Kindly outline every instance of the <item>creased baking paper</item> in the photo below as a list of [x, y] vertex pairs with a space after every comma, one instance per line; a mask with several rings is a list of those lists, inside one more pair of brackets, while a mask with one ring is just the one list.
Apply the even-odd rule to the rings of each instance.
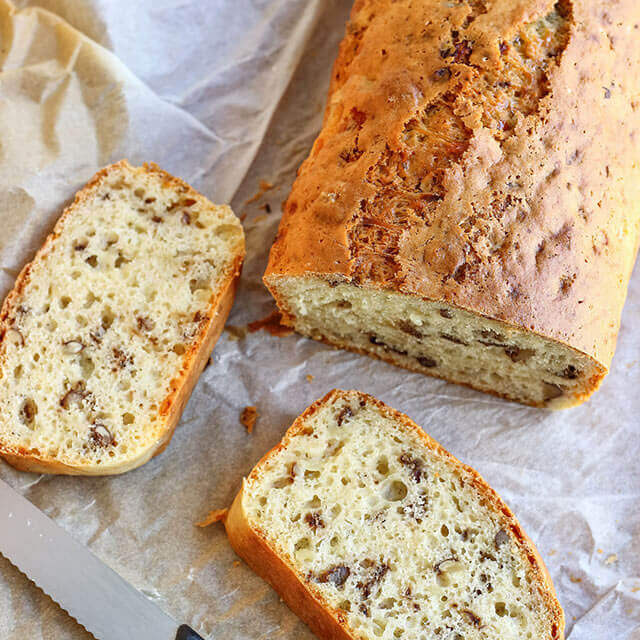
[[[640, 273], [632, 278], [612, 373], [588, 405], [554, 414], [522, 407], [362, 357], [331, 349], [296, 336], [277, 338], [260, 331], [241, 337], [225, 332], [196, 388], [168, 450], [139, 470], [113, 478], [69, 478], [18, 473], [0, 462], [0, 475], [171, 615], [213, 638], [312, 638], [271, 589], [234, 557], [220, 525], [201, 530], [193, 525], [211, 509], [229, 505], [243, 477], [308, 404], [334, 387], [357, 388], [373, 394], [411, 416], [456, 456], [477, 469], [511, 506], [547, 563], [566, 613], [570, 640], [640, 639], [640, 333], [633, 327], [640, 320]], [[280, 205], [320, 125], [331, 66], [350, 6], [349, 0], [137, 0], [47, 0], [20, 3], [16, 11], [4, 0], [0, 0], [0, 293], [6, 294], [23, 264], [29, 260], [74, 192], [101, 166], [126, 156], [134, 163], [152, 160], [187, 180], [215, 201], [231, 201], [238, 214], [245, 214], [248, 256], [230, 324], [240, 327], [269, 313], [273, 306], [260, 280], [279, 217]], [[0, 638], [85, 639], [89, 635], [0, 556]], [[246, 405], [256, 405], [260, 415], [251, 436], [239, 422], [240, 413]], [[247, 205], [262, 181], [262, 195]]]

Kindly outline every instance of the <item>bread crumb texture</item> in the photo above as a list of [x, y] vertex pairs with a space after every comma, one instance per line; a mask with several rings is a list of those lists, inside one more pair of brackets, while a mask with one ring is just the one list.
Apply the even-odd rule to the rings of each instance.
[[534, 405], [557, 408], [569, 406], [580, 401], [600, 379], [601, 371], [591, 358], [555, 342], [550, 342], [535, 334], [521, 331], [507, 324], [478, 316], [449, 304], [426, 301], [392, 291], [364, 290], [345, 283], [331, 285], [320, 277], [282, 278], [278, 285], [278, 292], [287, 300], [297, 330], [306, 335], [357, 351], [370, 354], [408, 369], [443, 378]]
[[542, 577], [541, 561], [506, 506], [476, 473], [453, 458], [409, 420], [366, 395], [355, 392], [333, 392], [294, 423], [282, 442], [251, 473], [243, 490], [243, 506], [252, 528], [293, 568], [298, 578], [332, 610], [354, 638], [487, 639], [553, 639], [562, 637], [563, 615], [549, 582]]
[[129, 464], [162, 439], [175, 395], [213, 317], [220, 290], [237, 274], [244, 250], [243, 233], [239, 221], [227, 206], [215, 206], [187, 185], [150, 164], [137, 169], [123, 161], [102, 171], [79, 193], [31, 264], [27, 265], [4, 304], [1, 317], [0, 368], [0, 452], [28, 456], [96, 472]]
[[[363, 300], [373, 291], [390, 291], [463, 309], [476, 315], [479, 331], [487, 318], [544, 338], [541, 346], [559, 344], [581, 370], [578, 387], [562, 391], [564, 406], [577, 403], [595, 389], [611, 363], [627, 285], [637, 250], [640, 222], [640, 173], [635, 142], [640, 135], [640, 49], [638, 45], [640, 5], [636, 0], [602, 3], [585, 0], [461, 0], [456, 2], [371, 0], [356, 2], [335, 67], [323, 128], [301, 170], [288, 200], [265, 278], [290, 325], [338, 345], [380, 354], [353, 341], [351, 336], [336, 337], [314, 304], [285, 289], [293, 279], [323, 278], [327, 284], [357, 287]], [[529, 395], [498, 382], [494, 391], [533, 404], [544, 404], [540, 388]], [[430, 373], [472, 385], [474, 380], [460, 380], [453, 368]], [[367, 324], [358, 307], [352, 311], [361, 330]]]

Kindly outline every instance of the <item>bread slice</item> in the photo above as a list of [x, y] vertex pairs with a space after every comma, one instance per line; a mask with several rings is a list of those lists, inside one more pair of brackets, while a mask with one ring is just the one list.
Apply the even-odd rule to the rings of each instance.
[[137, 169], [124, 160], [99, 172], [77, 195], [31, 263], [22, 270], [0, 313], [0, 455], [16, 468], [33, 472], [96, 475], [121, 473], [145, 463], [167, 445], [193, 387], [221, 331], [232, 304], [244, 254], [244, 237], [241, 224], [228, 206], [215, 206], [191, 187], [151, 163]]
[[634, 106], [640, 90], [640, 48], [630, 25], [640, 21], [640, 1], [609, 2], [606, 14], [594, 14], [594, 3], [569, 1], [459, 0], [370, 0], [355, 2], [333, 74], [323, 126], [292, 187], [264, 278], [287, 324], [306, 336], [383, 359], [403, 367], [535, 406], [561, 408], [580, 404], [596, 390], [611, 366], [622, 311], [640, 237], [640, 166], [635, 138], [640, 127], [640, 110]]
[[356, 639], [485, 640], [554, 640], [563, 638], [564, 618], [544, 563], [507, 506], [476, 472], [458, 461], [403, 414], [360, 392], [335, 390], [310, 407], [295, 421], [280, 443], [263, 458], [245, 480], [224, 522], [233, 548], [257, 573], [265, 579], [321, 639]]

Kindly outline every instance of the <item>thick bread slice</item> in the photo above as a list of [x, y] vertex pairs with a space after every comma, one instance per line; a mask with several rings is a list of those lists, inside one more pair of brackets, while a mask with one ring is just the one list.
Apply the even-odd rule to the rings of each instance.
[[280, 307], [285, 323], [306, 336], [386, 360], [394, 364], [535, 406], [561, 408], [580, 404], [597, 389], [610, 367], [628, 284], [640, 239], [640, 167], [636, 141], [640, 135], [640, 49], [633, 26], [640, 22], [640, 1], [626, 0], [603, 4], [592, 0], [421, 0], [356, 0], [334, 69], [323, 126], [292, 187], [264, 279]]
[[239, 221], [228, 206], [216, 206], [185, 183], [149, 163], [137, 169], [124, 160], [99, 172], [77, 195], [31, 263], [23, 269], [0, 312], [0, 455], [16, 468], [33, 472], [96, 475], [121, 473], [141, 465], [166, 447], [192, 390], [223, 327], [233, 301], [244, 254], [244, 235]]
[[373, 639], [438, 640], [556, 640], [564, 637], [564, 617], [545, 567], [535, 548], [507, 506], [475, 471], [458, 461], [405, 416], [368, 395], [354, 391], [335, 390], [310, 407], [293, 423], [281, 442], [261, 460], [246, 479], [224, 522], [233, 548], [261, 576], [267, 581], [320, 638], [334, 640]]

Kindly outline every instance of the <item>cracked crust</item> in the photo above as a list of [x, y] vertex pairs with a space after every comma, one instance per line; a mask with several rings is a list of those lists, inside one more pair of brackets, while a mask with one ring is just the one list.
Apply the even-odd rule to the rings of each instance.
[[278, 288], [279, 278], [317, 276], [368, 288], [396, 291], [425, 300], [441, 302], [537, 335], [589, 356], [600, 373], [577, 403], [594, 391], [610, 366], [640, 234], [640, 175], [635, 141], [640, 134], [640, 51], [636, 46], [640, 7], [632, 0], [605, 6], [585, 0], [468, 0], [458, 3], [375, 0], [356, 2], [335, 66], [323, 127], [292, 188], [264, 278], [285, 315], [291, 310]]

